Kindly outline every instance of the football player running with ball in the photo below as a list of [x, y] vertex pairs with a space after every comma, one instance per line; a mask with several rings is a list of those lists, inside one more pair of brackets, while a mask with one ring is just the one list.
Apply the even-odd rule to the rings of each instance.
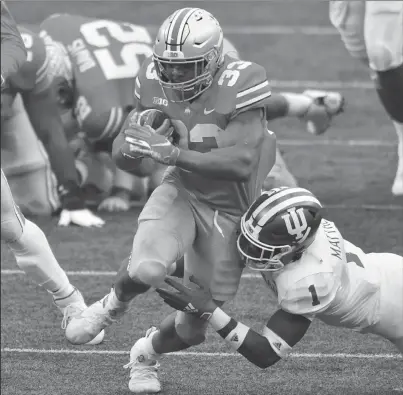
[[[348, 328], [358, 332], [376, 334], [391, 341], [403, 354], [403, 257], [392, 253], [364, 253], [361, 249], [344, 239], [334, 223], [322, 218], [320, 201], [306, 189], [283, 187], [264, 192], [250, 207], [241, 219], [241, 232], [237, 241], [238, 248], [249, 268], [260, 273], [277, 300], [279, 308], [268, 321], [262, 333], [258, 333], [227, 315], [213, 300], [210, 290], [202, 285], [202, 281], [192, 279], [197, 285], [187, 287], [169, 278], [165, 281], [179, 292], [173, 292], [163, 289], [156, 290], [167, 304], [193, 317], [205, 319], [229, 345], [258, 367], [267, 368], [287, 356], [295, 345], [302, 339], [314, 318], [333, 326]], [[140, 339], [142, 352], [147, 351], [155, 361], [158, 356], [154, 340]]]
[[[233, 298], [237, 290], [243, 268], [236, 244], [240, 218], [255, 198], [259, 195], [265, 178], [275, 161], [276, 139], [267, 129], [265, 106], [271, 94], [264, 68], [252, 62], [238, 60], [223, 54], [223, 32], [217, 20], [206, 10], [195, 8], [185, 8], [178, 10], [168, 17], [159, 30], [155, 43], [153, 56], [146, 60], [139, 72], [136, 82], [137, 109], [130, 114], [114, 143], [113, 156], [129, 168], [145, 166], [150, 160], [169, 166], [163, 181], [151, 195], [140, 215], [129, 262], [119, 271], [112, 291], [69, 323], [67, 328], [68, 338], [74, 344], [86, 343], [128, 311], [131, 300], [151, 288], [161, 286], [172, 264], [185, 254], [185, 269], [184, 280], [187, 285], [190, 275], [202, 278], [211, 287], [214, 299], [219, 306]], [[163, 353], [181, 350], [204, 342], [207, 325], [205, 320], [180, 312], [164, 321], [162, 330], [155, 336], [163, 346]], [[170, 119], [157, 130], [138, 124], [139, 112], [146, 109], [162, 110]], [[134, 392], [145, 391], [154, 392], [161, 390], [158, 380], [151, 382], [151, 388], [143, 388], [143, 382], [137, 382], [134, 375], [129, 388]], [[175, 128], [173, 138], [176, 143], [171, 143], [169, 123]], [[156, 374], [157, 364], [151, 364], [152, 373]]]

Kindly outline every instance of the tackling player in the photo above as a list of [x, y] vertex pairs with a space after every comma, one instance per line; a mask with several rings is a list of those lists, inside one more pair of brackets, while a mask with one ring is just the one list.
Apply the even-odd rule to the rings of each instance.
[[[57, 14], [46, 19], [41, 25], [43, 39], [48, 43], [48, 50], [57, 74], [62, 78], [59, 100], [66, 112], [65, 117], [70, 119], [76, 130], [81, 130], [90, 146], [91, 155], [81, 155], [80, 164], [81, 174], [88, 172], [93, 173], [97, 185], [107, 185], [98, 180], [104, 178], [104, 166], [100, 160], [93, 162], [93, 155], [101, 150], [109, 151], [111, 142], [119, 131], [126, 116], [134, 105], [133, 98], [134, 82], [143, 59], [152, 54], [152, 39], [146, 28], [130, 23], [65, 14]], [[302, 94], [288, 93], [273, 94], [266, 111], [268, 120], [286, 116], [295, 116], [307, 123], [307, 130], [314, 134], [322, 134], [328, 127], [332, 118], [343, 110], [343, 97], [337, 92], [307, 91]], [[133, 189], [143, 190], [143, 184], [118, 168], [110, 196], [103, 201], [98, 208], [113, 211], [127, 210]], [[278, 152], [274, 169], [264, 185], [296, 185], [296, 181], [290, 173]], [[232, 44], [224, 38], [223, 52], [235, 58], [239, 58], [238, 52]], [[152, 190], [161, 181], [155, 165], [151, 179]], [[94, 162], [98, 169], [94, 169]]]
[[[119, 272], [113, 290], [101, 300], [90, 307], [67, 326], [68, 338], [74, 344], [84, 344], [124, 314], [134, 297], [162, 284], [172, 264], [185, 254], [185, 282], [189, 282], [189, 275], [201, 276], [212, 287], [214, 298], [220, 305], [235, 295], [242, 271], [242, 266], [236, 245], [236, 231], [241, 215], [260, 192], [264, 180], [275, 161], [275, 135], [267, 130], [265, 106], [271, 94], [264, 68], [252, 62], [238, 60], [223, 54], [223, 32], [217, 20], [207, 11], [197, 8], [185, 8], [176, 11], [163, 23], [156, 37], [153, 56], [143, 63], [136, 81], [137, 109], [130, 114], [113, 146], [113, 156], [127, 169], [145, 166], [151, 160], [170, 166], [163, 181], [155, 190], [145, 205], [138, 219], [139, 225], [133, 241], [132, 252], [129, 261]], [[166, 322], [166, 330], [159, 333], [168, 353], [204, 342], [207, 324], [202, 320], [178, 312], [177, 318]], [[175, 146], [165, 134], [172, 128], [163, 128], [157, 133], [149, 127], [138, 125], [139, 112], [145, 109], [158, 109], [165, 113], [175, 127]], [[130, 390], [139, 391], [135, 381]]]
[[[258, 367], [267, 368], [288, 355], [292, 349], [304, 336], [314, 317], [332, 326], [348, 328], [361, 333], [372, 333], [389, 340], [403, 353], [403, 256], [389, 253], [366, 253], [343, 238], [334, 223], [322, 218], [320, 201], [310, 192], [301, 188], [278, 188], [261, 194], [250, 207], [241, 219], [241, 231], [237, 243], [239, 251], [245, 259], [245, 265], [261, 274], [279, 305], [279, 309], [273, 314], [260, 334], [228, 315], [214, 302], [210, 290], [195, 279], [196, 286], [189, 288], [169, 278], [165, 281], [179, 292], [173, 292], [163, 289], [156, 290], [167, 304], [194, 317], [205, 319], [229, 345]], [[131, 354], [132, 366], [142, 365], [140, 354], [156, 361], [159, 356], [159, 344], [151, 335], [141, 339], [133, 346]], [[156, 334], [155, 328], [149, 332]]]
[[[64, 329], [71, 318], [87, 307], [81, 294], [69, 281], [66, 274], [56, 260], [44, 234], [38, 226], [24, 217], [14, 200], [2, 169], [1, 171], [1, 239], [11, 250], [19, 267], [39, 285], [45, 288], [52, 296], [55, 304], [63, 314], [62, 328]], [[26, 54], [24, 44], [15, 24], [3, 2], [1, 2], [1, 21], [2, 85], [7, 86], [9, 78], [13, 78], [25, 62]], [[104, 334], [100, 333], [90, 344], [96, 344], [102, 341]], [[13, 60], [8, 58], [13, 56], [17, 57]]]
[[329, 1], [329, 13], [331, 22], [338, 30], [346, 48], [352, 57], [359, 59], [370, 69], [380, 101], [393, 122], [398, 138], [398, 164], [396, 174], [392, 188], [393, 195], [398, 196], [403, 195], [403, 54], [403, 1], [354, 1], [342, 0], [342, 1]]

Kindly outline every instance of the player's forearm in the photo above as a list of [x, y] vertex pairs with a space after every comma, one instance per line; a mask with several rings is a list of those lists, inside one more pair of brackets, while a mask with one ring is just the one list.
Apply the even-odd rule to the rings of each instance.
[[187, 150], [181, 150], [178, 158], [176, 162], [176, 166], [189, 171], [214, 179], [219, 179], [229, 181], [238, 181], [243, 182], [248, 181], [256, 165], [256, 157], [248, 149], [243, 150], [237, 147], [231, 147], [229, 148], [217, 149], [211, 152], [203, 153]]
[[266, 106], [266, 117], [267, 121], [270, 121], [279, 118], [284, 117], [288, 115], [289, 107], [289, 103], [286, 98], [281, 94], [277, 94], [273, 93], [267, 105]]
[[48, 155], [51, 166], [59, 185], [64, 185], [79, 184], [78, 175], [75, 166], [75, 160], [73, 151], [70, 147], [66, 138], [61, 121], [57, 114], [57, 108], [53, 108], [53, 104], [48, 108], [44, 105], [48, 102], [42, 99], [40, 94], [35, 96], [24, 98], [24, 103], [33, 127], [39, 139], [41, 140]]
[[2, 1], [1, 6], [1, 73], [4, 79], [6, 79], [12, 74], [16, 72], [26, 61], [27, 53], [22, 39], [15, 22], [4, 3]]
[[214, 312], [209, 322], [219, 335], [235, 350], [255, 365], [261, 368], [266, 368], [278, 362], [281, 358], [272, 348], [267, 338], [252, 330], [252, 329], [228, 316], [224, 311], [219, 308], [217, 308]]

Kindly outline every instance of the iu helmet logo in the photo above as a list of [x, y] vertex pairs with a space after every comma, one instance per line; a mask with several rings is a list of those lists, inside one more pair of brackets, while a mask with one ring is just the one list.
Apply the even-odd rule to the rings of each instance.
[[287, 214], [283, 215], [282, 218], [285, 222], [288, 233], [292, 236], [295, 236], [295, 238], [300, 244], [306, 239], [309, 234], [311, 229], [308, 225], [304, 212], [302, 207], [298, 209], [294, 208], [289, 209]]

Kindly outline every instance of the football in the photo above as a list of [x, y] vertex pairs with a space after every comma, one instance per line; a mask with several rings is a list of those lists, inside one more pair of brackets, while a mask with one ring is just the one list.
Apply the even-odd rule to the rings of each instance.
[[[148, 126], [152, 127], [156, 132], [162, 126], [167, 119], [169, 124], [164, 125], [164, 129], [170, 129], [166, 135], [169, 139], [174, 129], [170, 128], [171, 124], [170, 119], [166, 114], [159, 110], [155, 109], [148, 109], [140, 112], [134, 111], [129, 115], [129, 126], [136, 124], [143, 126]], [[121, 148], [122, 155], [126, 157], [130, 157], [134, 159], [139, 159], [144, 157], [140, 156], [133, 152], [131, 145], [125, 142]]]
[[169, 120], [169, 118], [166, 114], [159, 110], [155, 109], [150, 109], [142, 111], [141, 113], [137, 113], [137, 118], [136, 123], [140, 125], [145, 126], [147, 125], [152, 127], [155, 131], [156, 130], [163, 124], [165, 120]]

